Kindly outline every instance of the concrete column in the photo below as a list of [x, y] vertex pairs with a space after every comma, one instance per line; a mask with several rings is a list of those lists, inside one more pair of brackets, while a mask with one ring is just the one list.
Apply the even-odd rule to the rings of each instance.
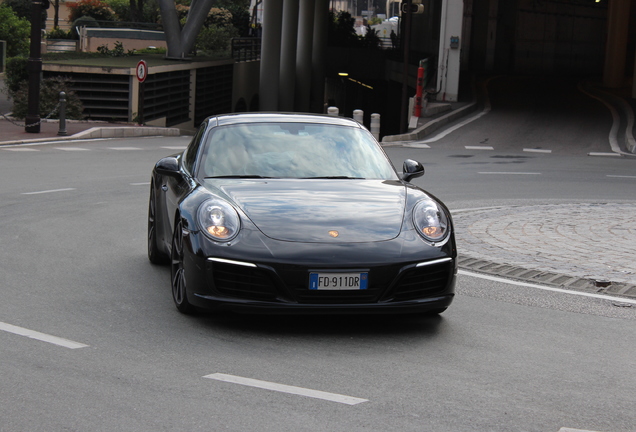
[[300, 0], [299, 16], [298, 39], [296, 66], [296, 111], [303, 112], [310, 112], [310, 99], [311, 91], [313, 31], [314, 24], [315, 0]]
[[635, 54], [634, 65], [634, 73], [632, 83], [632, 98], [635, 98], [636, 100], [636, 56]]
[[279, 85], [281, 54], [280, 52], [282, 32], [281, 34], [282, 22], [283, 0], [263, 0], [263, 29], [261, 45], [261, 57], [260, 70], [259, 93], [260, 111], [277, 111], [279, 108]]
[[625, 82], [626, 57], [628, 36], [629, 32], [630, 4], [631, 0], [610, 0], [608, 7], [608, 32], [606, 44], [606, 51], [603, 78], [603, 83], [606, 87], [613, 88], [621, 87]]
[[279, 86], [279, 110], [292, 112], [294, 109], [294, 102], [296, 75], [296, 64], [297, 44], [298, 24], [299, 0], [283, 0], [282, 32], [281, 51], [280, 79]]
[[[438, 73], [438, 79], [440, 83], [440, 90], [437, 96], [437, 100], [450, 101], [458, 101], [459, 81], [462, 40], [463, 0], [443, 0], [442, 5]], [[456, 48], [451, 47], [451, 37], [459, 37], [459, 46]]]
[[325, 94], [325, 68], [327, 44], [328, 32], [328, 16], [329, 0], [315, 0], [314, 26], [313, 31], [312, 60], [312, 77], [310, 103], [311, 112], [318, 113], [324, 113], [325, 107], [324, 92]]

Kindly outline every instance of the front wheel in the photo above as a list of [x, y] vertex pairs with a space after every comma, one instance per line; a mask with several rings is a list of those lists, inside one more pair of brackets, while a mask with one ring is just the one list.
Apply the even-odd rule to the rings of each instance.
[[154, 184], [151, 184], [150, 193], [148, 215], [148, 257], [151, 263], [156, 264], [166, 264], [169, 262], [168, 255], [159, 250], [157, 239], [157, 224], [156, 220], [157, 216], [157, 211], [156, 207], [157, 205]]
[[177, 308], [181, 313], [188, 314], [195, 312], [195, 307], [190, 304], [187, 297], [186, 284], [186, 276], [184, 266], [183, 236], [182, 231], [182, 224], [179, 220], [176, 225], [173, 233], [171, 257], [171, 278], [173, 299]]

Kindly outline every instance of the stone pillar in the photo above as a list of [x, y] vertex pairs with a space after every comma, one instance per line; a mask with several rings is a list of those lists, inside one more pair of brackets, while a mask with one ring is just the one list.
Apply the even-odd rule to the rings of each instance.
[[613, 88], [620, 88], [625, 82], [626, 59], [628, 32], [629, 34], [630, 2], [633, 0], [613, 0], [608, 2], [608, 29], [603, 78], [603, 83], [606, 87]]
[[313, 113], [325, 113], [325, 102], [324, 98], [325, 88], [325, 68], [327, 44], [328, 32], [328, 22], [329, 0], [315, 0], [314, 26], [313, 31], [312, 60], [312, 73], [311, 96], [310, 108]]
[[279, 85], [281, 54], [280, 52], [281, 42], [281, 35], [283, 8], [283, 0], [263, 0], [263, 29], [261, 47], [261, 59], [260, 70], [259, 93], [260, 111], [277, 111], [279, 106]]
[[311, 91], [313, 31], [314, 24], [315, 0], [300, 0], [299, 16], [298, 41], [296, 64], [296, 111], [303, 112], [310, 112], [310, 99]]
[[294, 101], [296, 77], [296, 69], [297, 41], [299, 13], [299, 0], [284, 0], [282, 20], [282, 30], [279, 91], [279, 110], [292, 112], [294, 109]]

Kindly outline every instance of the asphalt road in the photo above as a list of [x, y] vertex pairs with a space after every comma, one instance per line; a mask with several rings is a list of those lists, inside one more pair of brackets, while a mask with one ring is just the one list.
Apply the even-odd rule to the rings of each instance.
[[[613, 301], [486, 279], [463, 272], [459, 277], [455, 303], [440, 317], [253, 317], [231, 314], [183, 316], [173, 306], [169, 289], [169, 269], [151, 265], [146, 258], [146, 215], [149, 174], [155, 161], [186, 146], [189, 137], [59, 143], [29, 147], [0, 148], [0, 285], [3, 296], [0, 309], [0, 431], [117, 430], [346, 431], [557, 431], [566, 428], [595, 431], [633, 431], [636, 419], [632, 401], [636, 400], [635, 358], [636, 308]], [[451, 134], [426, 148], [388, 147], [387, 152], [398, 167], [406, 156], [424, 161], [428, 174], [416, 181], [446, 202], [452, 210], [490, 206], [558, 202], [634, 202], [634, 161], [623, 158], [585, 156], [590, 149], [608, 151], [601, 139], [549, 153], [523, 152], [524, 142], [532, 140], [533, 127], [515, 143], [489, 123], [472, 122], [459, 136]], [[465, 148], [500, 133], [492, 150]], [[584, 122], [599, 121], [594, 129], [609, 126], [606, 117], [592, 115]], [[517, 174], [482, 174], [497, 171]]]

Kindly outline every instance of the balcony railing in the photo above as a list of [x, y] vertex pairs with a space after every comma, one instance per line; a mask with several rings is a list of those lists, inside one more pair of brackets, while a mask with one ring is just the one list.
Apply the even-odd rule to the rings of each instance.
[[260, 60], [261, 48], [261, 38], [249, 37], [244, 37], [240, 38], [232, 38], [232, 57], [238, 62], [247, 61]]

